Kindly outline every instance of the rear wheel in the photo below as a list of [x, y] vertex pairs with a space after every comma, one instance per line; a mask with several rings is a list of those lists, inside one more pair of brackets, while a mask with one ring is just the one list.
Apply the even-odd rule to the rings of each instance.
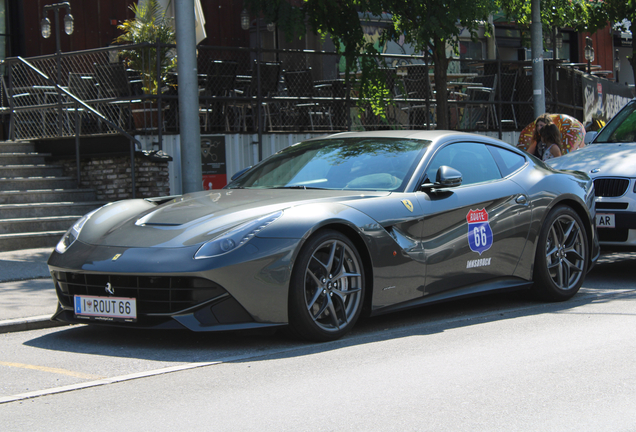
[[534, 274], [534, 290], [541, 298], [551, 301], [564, 301], [574, 296], [582, 285], [587, 269], [588, 254], [587, 237], [584, 225], [576, 212], [568, 206], [558, 206], [551, 211], [543, 224], [539, 237], [535, 259]]
[[361, 258], [352, 242], [345, 236], [337, 231], [325, 230], [310, 238], [301, 250], [292, 273], [289, 298], [289, 313], [290, 329], [292, 333], [304, 339], [316, 341], [329, 341], [338, 339], [351, 330], [360, 315], [362, 308], [364, 293], [364, 271]]

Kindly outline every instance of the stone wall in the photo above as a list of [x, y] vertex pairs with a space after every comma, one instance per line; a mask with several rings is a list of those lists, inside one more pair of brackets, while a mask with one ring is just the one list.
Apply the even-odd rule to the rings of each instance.
[[[92, 156], [81, 159], [80, 168], [81, 183], [79, 187], [83, 189], [95, 189], [98, 201], [115, 201], [132, 198], [131, 156]], [[136, 198], [146, 198], [170, 195], [168, 159], [159, 160], [142, 152], [135, 152], [135, 170]], [[64, 165], [65, 175], [75, 178], [77, 174], [77, 168], [75, 159], [64, 159], [60, 161]]]

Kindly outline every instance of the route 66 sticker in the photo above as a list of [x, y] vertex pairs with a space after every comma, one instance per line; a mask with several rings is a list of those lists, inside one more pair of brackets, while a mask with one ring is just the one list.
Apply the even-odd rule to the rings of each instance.
[[493, 241], [493, 235], [492, 230], [489, 224], [488, 213], [484, 208], [480, 210], [470, 210], [467, 215], [468, 229], [468, 240], [470, 249], [475, 252], [481, 254], [491, 248]]

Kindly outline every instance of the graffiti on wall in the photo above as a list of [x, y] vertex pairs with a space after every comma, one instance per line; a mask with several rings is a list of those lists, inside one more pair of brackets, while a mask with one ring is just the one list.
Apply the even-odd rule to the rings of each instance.
[[586, 124], [590, 123], [594, 120], [601, 120], [605, 123], [610, 119], [630, 100], [634, 97], [631, 89], [624, 85], [619, 84], [612, 81], [591, 76], [585, 75], [583, 79], [584, 122]]

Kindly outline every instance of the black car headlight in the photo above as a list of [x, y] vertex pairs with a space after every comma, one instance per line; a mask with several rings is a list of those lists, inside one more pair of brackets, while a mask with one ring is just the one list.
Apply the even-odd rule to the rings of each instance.
[[96, 209], [85, 215], [76, 221], [73, 225], [63, 236], [56, 246], [55, 249], [58, 253], [63, 254], [77, 239], [83, 227], [88, 220], [93, 214], [100, 209]]
[[282, 210], [245, 223], [233, 228], [219, 236], [202, 245], [194, 255], [194, 259], [201, 259], [219, 256], [227, 253], [239, 248], [253, 238], [255, 235], [283, 215]]

